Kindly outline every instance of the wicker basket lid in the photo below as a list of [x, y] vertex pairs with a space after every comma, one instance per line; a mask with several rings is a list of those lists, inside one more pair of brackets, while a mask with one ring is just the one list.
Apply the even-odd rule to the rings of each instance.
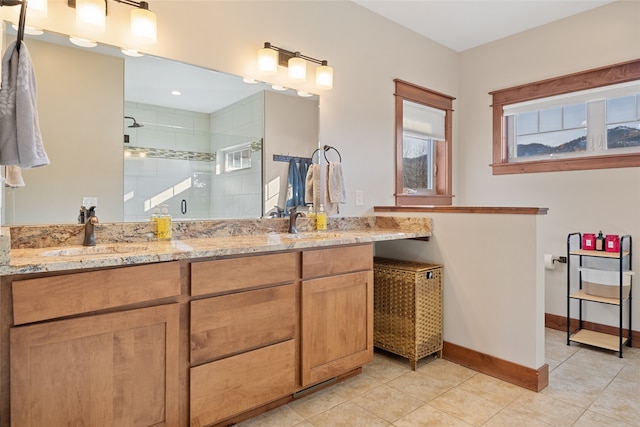
[[440, 268], [443, 265], [411, 261], [393, 259], [389, 258], [379, 257], [374, 257], [374, 267], [385, 267], [416, 272], [424, 271], [436, 268]]

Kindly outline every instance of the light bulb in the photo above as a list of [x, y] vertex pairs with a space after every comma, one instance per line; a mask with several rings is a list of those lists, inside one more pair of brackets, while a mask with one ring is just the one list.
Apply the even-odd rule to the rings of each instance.
[[264, 48], [258, 50], [258, 70], [264, 75], [273, 75], [277, 74], [278, 56], [278, 52], [272, 49], [270, 43], [266, 42]]
[[94, 31], [105, 31], [106, 21], [106, 4], [105, 0], [76, 0], [76, 24], [81, 27], [85, 27]]
[[295, 56], [289, 59], [288, 64], [288, 71], [289, 77], [292, 82], [306, 82], [306, 61], [300, 57], [300, 53], [296, 52]]
[[135, 8], [131, 10], [130, 21], [131, 34], [133, 39], [142, 43], [149, 44], [153, 44], [157, 43], [157, 18], [155, 14], [148, 9], [148, 2], [140, 2], [140, 8]]
[[28, 7], [30, 12], [35, 12], [39, 17], [46, 18], [48, 15], [48, 0], [29, 0]]
[[322, 90], [328, 90], [332, 89], [333, 85], [333, 68], [327, 65], [327, 61], [322, 61], [322, 65], [316, 68], [316, 88]]

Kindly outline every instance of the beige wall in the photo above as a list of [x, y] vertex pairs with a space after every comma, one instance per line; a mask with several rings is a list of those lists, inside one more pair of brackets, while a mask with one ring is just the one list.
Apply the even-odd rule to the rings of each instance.
[[[544, 253], [565, 254], [567, 234], [574, 231], [625, 234], [640, 238], [640, 168], [634, 168], [495, 176], [491, 175], [491, 102], [490, 91], [619, 62], [640, 58], [640, 1], [618, 1], [611, 4], [494, 42], [462, 53], [460, 57], [459, 135], [455, 142], [459, 145], [455, 166], [459, 174], [456, 205], [504, 205], [548, 207], [547, 225], [538, 242]], [[558, 315], [566, 315], [566, 266], [545, 272], [545, 311]], [[586, 308], [589, 320], [607, 324], [616, 324], [617, 315], [609, 306], [591, 305]], [[633, 264], [636, 270], [640, 267], [640, 251], [636, 248]], [[635, 298], [633, 310], [640, 314], [640, 299]], [[640, 330], [640, 322], [636, 318], [633, 329]], [[515, 251], [520, 245], [515, 239], [512, 243]]]
[[[36, 41], [29, 41], [28, 47], [36, 73], [38, 85], [38, 109], [49, 114], [40, 114], [39, 123], [44, 143], [51, 165], [22, 171], [26, 187], [5, 190], [5, 224], [64, 223], [75, 223], [84, 196], [96, 196], [98, 200], [97, 216], [101, 222], [122, 221], [123, 203], [123, 175], [122, 128], [111, 126], [112, 123], [122, 123], [123, 110], [124, 72], [122, 59]], [[66, 100], [62, 109], [60, 99]], [[79, 64], [73, 68], [68, 64]]]

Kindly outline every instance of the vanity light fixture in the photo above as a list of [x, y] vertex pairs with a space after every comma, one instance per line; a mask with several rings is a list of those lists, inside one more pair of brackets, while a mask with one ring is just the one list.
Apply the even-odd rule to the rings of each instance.
[[[135, 41], [146, 44], [155, 44], [157, 41], [157, 18], [155, 14], [149, 10], [149, 5], [147, 1], [121, 0], [112, 0], [118, 3], [122, 3], [134, 7], [130, 14], [130, 28], [132, 39]], [[86, 28], [90, 30], [104, 32], [106, 24], [106, 17], [108, 13], [107, 6], [107, 0], [67, 0], [67, 5], [76, 9], [76, 22], [78, 26]]]
[[258, 69], [261, 74], [266, 75], [273, 75], [277, 74], [277, 65], [288, 67], [288, 71], [289, 79], [293, 82], [306, 82], [306, 62], [311, 62], [319, 65], [316, 69], [316, 88], [323, 90], [333, 89], [333, 68], [329, 66], [326, 60], [320, 60], [303, 55], [299, 52], [295, 52], [274, 46], [269, 42], [265, 42], [264, 47], [258, 50]]

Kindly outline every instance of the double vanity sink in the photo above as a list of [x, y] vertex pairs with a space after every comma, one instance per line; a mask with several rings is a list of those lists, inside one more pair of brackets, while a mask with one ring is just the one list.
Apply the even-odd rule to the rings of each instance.
[[334, 227], [322, 232], [310, 231], [308, 225], [297, 234], [286, 233], [286, 220], [174, 223], [174, 241], [152, 241], [148, 224], [96, 224], [96, 246], [82, 247], [82, 226], [16, 227], [8, 245], [6, 232], [0, 236], [0, 246], [5, 248], [0, 268], [0, 426], [67, 425], [78, 419], [99, 419], [110, 425], [228, 426], [287, 403], [324, 385], [357, 375], [373, 356], [373, 244], [377, 241], [428, 237], [432, 233], [429, 219], [381, 217], [376, 219], [334, 220]]
[[[50, 235], [73, 235], [72, 229], [54, 233], [31, 231], [35, 236], [20, 239], [12, 235], [10, 255], [4, 257], [8, 262], [0, 263], [0, 275], [11, 275], [43, 272], [119, 266], [202, 258], [306, 249], [318, 247], [348, 245], [388, 240], [429, 237], [431, 233], [430, 219], [378, 217], [362, 219], [341, 220], [334, 229], [323, 231], [302, 230], [297, 234], [286, 233], [286, 222], [282, 221], [282, 226], [265, 225], [265, 221], [243, 220], [223, 224], [219, 221], [208, 224], [204, 221], [178, 225], [174, 230], [174, 239], [170, 241], [153, 241], [147, 226], [123, 224], [96, 224], [96, 246], [82, 246], [80, 239], [61, 241], [50, 241]], [[20, 227], [20, 232], [25, 232], [26, 227]], [[117, 234], [112, 234], [112, 229], [119, 230]], [[122, 231], [121, 227], [132, 227]], [[277, 225], [279, 220], [271, 220]]]

